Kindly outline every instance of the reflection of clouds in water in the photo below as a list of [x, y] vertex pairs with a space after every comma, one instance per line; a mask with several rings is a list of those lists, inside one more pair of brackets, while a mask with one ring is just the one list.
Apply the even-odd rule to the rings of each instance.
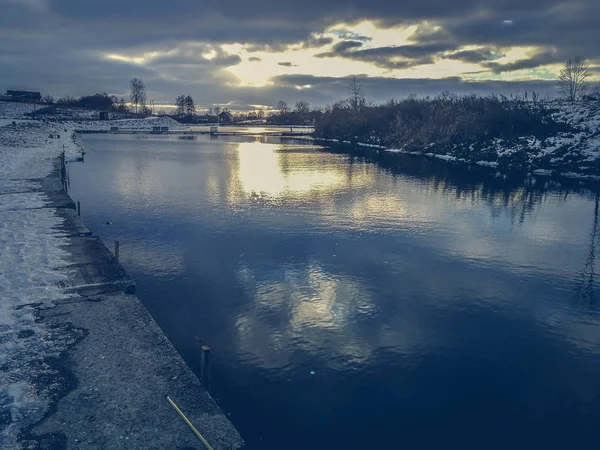
[[[363, 284], [356, 280], [338, 275], [332, 276], [319, 266], [312, 264], [301, 268], [288, 266], [275, 273], [269, 272], [270, 279], [261, 279], [246, 267], [240, 268], [239, 279], [249, 292], [253, 292], [253, 302], [246, 311], [238, 316], [235, 323], [238, 334], [239, 351], [247, 362], [270, 369], [277, 368], [283, 370], [292, 364], [294, 351], [311, 352], [314, 357], [324, 358], [329, 367], [349, 370], [365, 365], [379, 348], [400, 353], [410, 353], [413, 348], [429, 346], [434, 340], [424, 337], [416, 317], [380, 317], [380, 312], [370, 293]], [[368, 324], [369, 319], [377, 319]], [[376, 328], [369, 332], [371, 326]]]
[[[322, 203], [323, 220], [330, 221], [332, 217], [337, 228], [358, 231], [400, 233], [400, 238], [406, 236], [406, 232], [413, 236], [422, 236], [425, 245], [468, 259], [503, 264], [531, 273], [546, 271], [561, 275], [565, 274], [565, 259], [577, 258], [586, 244], [584, 232], [591, 220], [588, 216], [593, 210], [592, 202], [583, 196], [571, 197], [567, 203], [562, 196], [550, 193], [538, 200], [541, 207], [532, 211], [527, 208], [528, 196], [524, 189], [493, 195], [481, 188], [461, 192], [432, 182], [426, 183], [415, 179], [402, 177], [395, 178], [379, 177], [371, 190], [361, 195], [355, 195], [346, 203]], [[514, 217], [525, 207], [527, 220], [523, 222], [515, 222]], [[556, 254], [557, 249], [561, 254], [559, 258]]]

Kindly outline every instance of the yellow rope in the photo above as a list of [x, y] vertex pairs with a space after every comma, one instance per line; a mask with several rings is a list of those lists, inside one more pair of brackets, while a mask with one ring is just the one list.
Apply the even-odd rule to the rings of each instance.
[[168, 395], [166, 398], [171, 405], [178, 413], [201, 441], [203, 443], [207, 450], [214, 450], [210, 445], [197, 429], [194, 426], [185, 415], [173, 401]]

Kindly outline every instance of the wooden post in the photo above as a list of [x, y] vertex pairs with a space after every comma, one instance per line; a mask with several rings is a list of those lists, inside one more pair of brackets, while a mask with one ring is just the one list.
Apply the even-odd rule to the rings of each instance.
[[77, 201], [77, 211], [79, 218], [81, 215], [81, 210], [80, 201]]
[[117, 262], [119, 262], [119, 257], [120, 245], [118, 240], [115, 240], [115, 252], [114, 252]]
[[207, 345], [201, 347], [201, 381], [204, 386], [207, 390], [210, 390], [210, 349]]

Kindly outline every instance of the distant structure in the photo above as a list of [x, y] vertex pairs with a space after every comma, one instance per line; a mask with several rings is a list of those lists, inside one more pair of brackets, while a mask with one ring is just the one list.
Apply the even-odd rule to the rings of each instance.
[[6, 99], [10, 101], [23, 102], [35, 102], [41, 100], [41, 92], [26, 91], [6, 90]]
[[219, 123], [232, 123], [233, 121], [233, 115], [228, 111], [222, 111], [218, 116]]
[[167, 126], [153, 126], [152, 129], [152, 134], [168, 134], [169, 130], [169, 127]]
[[112, 117], [111, 113], [106, 111], [102, 111], [98, 112], [98, 120], [102, 120], [100, 121], [106, 120], [110, 120]]

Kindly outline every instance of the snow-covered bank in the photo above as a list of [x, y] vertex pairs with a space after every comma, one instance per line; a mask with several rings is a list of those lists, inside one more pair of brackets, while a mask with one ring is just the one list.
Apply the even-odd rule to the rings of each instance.
[[[198, 440], [165, 400], [166, 395], [173, 396], [215, 448], [240, 448], [244, 443], [239, 434], [181, 358], [133, 292], [132, 281], [98, 237], [92, 236], [74, 210], [73, 202], [63, 190], [56, 167], [63, 150], [68, 161], [80, 156], [79, 148], [73, 139], [74, 130], [86, 123], [30, 121], [12, 124], [15, 110], [6, 114], [11, 123], [0, 126], [0, 241], [2, 253], [0, 260], [0, 448], [102, 448], [140, 450], [148, 448], [148, 441], [156, 448], [193, 448]], [[130, 122], [127, 126], [145, 129], [157, 123], [147, 119]], [[129, 414], [143, 410], [145, 414]]]
[[115, 123], [121, 126], [148, 130], [155, 126], [173, 126], [170, 120], [156, 119], [98, 122], [47, 122], [22, 120], [31, 111], [32, 105], [16, 103], [0, 103], [0, 117], [4, 118], [0, 128], [0, 242], [3, 248], [0, 263], [0, 390], [0, 447], [6, 448], [13, 444], [19, 433], [28, 426], [40, 420], [48, 410], [52, 396], [52, 385], [41, 388], [36, 381], [41, 375], [51, 379], [53, 369], [47, 366], [45, 359], [59, 356], [72, 342], [72, 337], [35, 320], [35, 311], [41, 308], [52, 308], [55, 302], [73, 296], [62, 288], [69, 275], [66, 247], [69, 238], [60, 230], [63, 220], [53, 209], [45, 208], [48, 200], [41, 190], [42, 180], [52, 173], [59, 156], [64, 149], [67, 161], [80, 156], [80, 149], [72, 138], [73, 131], [79, 129], [107, 129]]
[[558, 122], [568, 124], [573, 131], [559, 133], [543, 138], [525, 135], [515, 140], [509, 141], [494, 139], [487, 143], [464, 145], [458, 142], [450, 149], [438, 149], [430, 155], [439, 158], [454, 158], [458, 160], [496, 168], [525, 170], [542, 174], [554, 174], [570, 177], [597, 179], [600, 174], [600, 102], [573, 103], [561, 102], [553, 102], [547, 106], [553, 111], [552, 118]]
[[[600, 179], [600, 102], [571, 103], [555, 101], [544, 104], [547, 116], [569, 131], [551, 133], [543, 137], [525, 134], [509, 140], [490, 137], [489, 139], [472, 142], [455, 142], [449, 145], [436, 142], [430, 142], [416, 149], [399, 146], [393, 148], [381, 144], [380, 140], [373, 136], [371, 142], [352, 142], [353, 145], [374, 148], [383, 151], [398, 153], [403, 152], [454, 162], [473, 164], [510, 171], [516, 170], [584, 179]], [[351, 142], [335, 139], [318, 139], [327, 142], [347, 144]]]
[[66, 121], [61, 123], [74, 130], [95, 131], [108, 131], [113, 127], [117, 127], [121, 130], [127, 130], [150, 131], [155, 127], [167, 127], [171, 130], [177, 130], [186, 129], [188, 128], [170, 117], [162, 116], [160, 117], [150, 117], [143, 119], [124, 119], [101, 121]]
[[[51, 384], [42, 389], [36, 388], [36, 379], [43, 375], [51, 378], [52, 369], [45, 364], [45, 359], [58, 356], [70, 344], [69, 337], [36, 321], [34, 308], [51, 308], [54, 302], [69, 296], [61, 287], [67, 276], [64, 247], [67, 237], [57, 229], [63, 221], [52, 210], [45, 207], [47, 200], [41, 190], [41, 180], [52, 172], [56, 160], [64, 148], [68, 158], [75, 156], [78, 149], [62, 127], [37, 122], [0, 126], [0, 241], [2, 248], [0, 263], [0, 403], [0, 442], [8, 449], [23, 428], [40, 420], [47, 411], [52, 393]], [[49, 139], [50, 134], [62, 137]]]
[[0, 115], [3, 121], [0, 127], [0, 241], [2, 248], [0, 263], [0, 392], [0, 447], [7, 448], [14, 444], [19, 433], [28, 426], [40, 420], [49, 409], [52, 396], [53, 384], [41, 388], [37, 381], [42, 375], [51, 380], [54, 370], [46, 364], [47, 358], [57, 357], [73, 343], [69, 333], [50, 328], [36, 320], [36, 309], [54, 307], [54, 302], [73, 296], [62, 288], [69, 275], [66, 247], [69, 238], [60, 230], [63, 220], [52, 208], [45, 208], [48, 201], [41, 189], [43, 179], [52, 173], [59, 156], [64, 149], [67, 161], [80, 156], [80, 149], [73, 139], [73, 131], [80, 129], [109, 129], [112, 125], [138, 129], [150, 129], [154, 126], [174, 126], [178, 123], [167, 118], [99, 122], [79, 121], [49, 122], [25, 120], [33, 105], [17, 103], [0, 103]]

